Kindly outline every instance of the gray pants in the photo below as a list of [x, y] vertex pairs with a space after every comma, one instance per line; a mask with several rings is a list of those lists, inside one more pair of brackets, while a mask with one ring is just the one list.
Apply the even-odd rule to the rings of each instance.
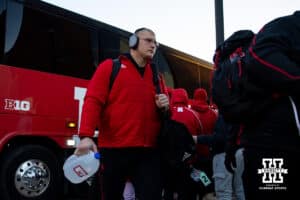
[[244, 149], [243, 148], [239, 148], [241, 149], [238, 149], [235, 155], [236, 159], [236, 164], [237, 166], [235, 170], [234, 169], [233, 182], [233, 194], [236, 198], [236, 200], [245, 200], [244, 189], [243, 185], [243, 181], [242, 177], [244, 169], [244, 158], [243, 153]]
[[244, 149], [239, 149], [236, 153], [236, 159], [237, 167], [236, 167], [234, 175], [227, 170], [224, 163], [225, 159], [225, 153], [216, 154], [213, 159], [213, 176], [215, 184], [216, 199], [221, 200], [232, 200], [233, 196], [237, 200], [245, 200], [244, 193], [242, 178], [242, 174], [244, 169], [243, 150]]

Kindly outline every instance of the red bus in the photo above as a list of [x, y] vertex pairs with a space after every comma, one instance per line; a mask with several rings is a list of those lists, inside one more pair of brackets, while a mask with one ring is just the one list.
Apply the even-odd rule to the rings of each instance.
[[[107, 58], [115, 58], [121, 53], [126, 53], [129, 49], [127, 42], [130, 33], [115, 27], [41, 1], [33, 0], [0, 0], [0, 164], [0, 200], [32, 199], [53, 200], [68, 192], [68, 182], [63, 178], [62, 165], [65, 159], [74, 149], [74, 141], [73, 137], [77, 132], [77, 126], [80, 120], [81, 107], [88, 82], [99, 63]], [[160, 71], [164, 76], [169, 87], [184, 87], [191, 93], [197, 87], [209, 87], [209, 74], [212, 68], [210, 63], [161, 44], [154, 59]]]

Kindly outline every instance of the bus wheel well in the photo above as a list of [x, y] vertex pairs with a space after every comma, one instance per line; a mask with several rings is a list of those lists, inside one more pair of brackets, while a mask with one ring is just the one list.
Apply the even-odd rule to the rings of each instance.
[[21, 136], [17, 136], [9, 141], [4, 147], [1, 153], [1, 155], [5, 154], [8, 151], [15, 148], [16, 147], [31, 144], [35, 144], [43, 146], [47, 148], [53, 152], [55, 154], [60, 157], [63, 156], [62, 153], [62, 149], [52, 140], [48, 138], [44, 137], [34, 136], [35, 137]]

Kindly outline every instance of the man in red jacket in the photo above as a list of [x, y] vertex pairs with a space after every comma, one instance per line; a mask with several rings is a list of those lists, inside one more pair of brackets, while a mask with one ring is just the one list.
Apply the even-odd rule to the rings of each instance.
[[97, 151], [97, 146], [90, 137], [93, 136], [95, 128], [99, 129], [98, 145], [101, 155], [102, 196], [104, 200], [117, 200], [121, 199], [125, 183], [129, 176], [135, 188], [136, 197], [140, 200], [148, 200], [161, 199], [161, 179], [160, 158], [156, 146], [156, 139], [160, 129], [161, 123], [161, 112], [167, 110], [169, 106], [169, 101], [166, 92], [166, 87], [161, 79], [159, 81], [162, 94], [156, 94], [156, 87], [153, 81], [154, 74], [150, 64], [158, 45], [153, 31], [147, 28], [141, 28], [136, 30], [129, 40], [130, 53], [119, 57], [121, 64], [120, 70], [117, 75], [111, 89], [109, 86], [113, 62], [111, 58], [100, 64], [90, 82], [86, 94], [81, 117], [80, 132], [80, 136], [88, 136], [82, 139], [75, 152], [77, 154], [81, 154], [85, 153], [89, 150]]
[[[213, 133], [218, 114], [215, 110], [211, 108], [207, 101], [208, 100], [208, 96], [206, 90], [203, 88], [198, 88], [194, 90], [193, 99], [191, 103], [191, 108], [196, 111], [199, 115], [199, 119], [202, 123], [203, 129], [202, 134], [207, 135], [209, 135]], [[200, 156], [207, 158], [209, 157], [209, 148], [208, 146], [206, 147], [202, 145], [199, 145], [199, 152]]]
[[[203, 129], [200, 135], [200, 137], [205, 137], [210, 135], [213, 133], [218, 114], [217, 113], [208, 103], [208, 96], [206, 90], [203, 88], [198, 88], [194, 90], [193, 98], [191, 102], [191, 108], [197, 112], [199, 120], [201, 121], [202, 125], [202, 129]], [[209, 146], [204, 144], [198, 143], [197, 146], [197, 158], [194, 164], [194, 166], [206, 172], [209, 177], [212, 177], [213, 174], [212, 169], [213, 168], [212, 163], [212, 158]], [[211, 185], [207, 187], [203, 187], [203, 194], [208, 194], [206, 195], [211, 196], [214, 189], [215, 188]]]

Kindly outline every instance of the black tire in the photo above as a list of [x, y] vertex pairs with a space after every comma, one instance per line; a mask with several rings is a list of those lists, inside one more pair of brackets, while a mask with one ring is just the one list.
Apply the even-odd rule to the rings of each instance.
[[[25, 145], [13, 149], [7, 152], [3, 157], [0, 168], [0, 200], [51, 200], [58, 199], [58, 195], [61, 194], [62, 184], [62, 168], [59, 163], [59, 160], [55, 154], [45, 147], [38, 145]], [[30, 180], [34, 187], [28, 184]], [[30, 178], [34, 175], [35, 179]]]

